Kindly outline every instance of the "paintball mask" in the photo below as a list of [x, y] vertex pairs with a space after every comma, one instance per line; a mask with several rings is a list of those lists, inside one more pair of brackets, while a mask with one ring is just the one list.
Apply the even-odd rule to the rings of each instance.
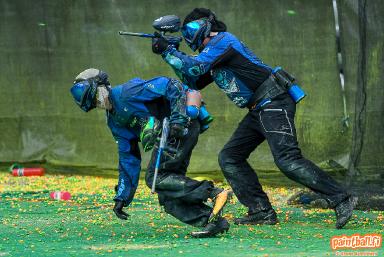
[[78, 75], [76, 77], [73, 85], [70, 90], [75, 102], [83, 111], [88, 112], [96, 107], [96, 96], [98, 91], [98, 87], [102, 85], [108, 88], [110, 84], [108, 80], [108, 74], [102, 71], [97, 69], [92, 68], [83, 71]]
[[194, 51], [195, 51], [201, 47], [204, 40], [210, 33], [211, 31], [211, 24], [209, 20], [210, 19], [205, 18], [201, 19], [190, 22], [184, 25], [181, 29], [182, 34], [188, 46]]

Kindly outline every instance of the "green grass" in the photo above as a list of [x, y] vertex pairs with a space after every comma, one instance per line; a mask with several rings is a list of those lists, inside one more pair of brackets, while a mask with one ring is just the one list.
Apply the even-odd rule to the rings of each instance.
[[[384, 212], [370, 212], [356, 211], [352, 221], [342, 231], [334, 228], [335, 218], [332, 210], [308, 209], [286, 205], [286, 199], [299, 189], [278, 187], [265, 187], [278, 214], [280, 224], [273, 226], [237, 226], [232, 224], [230, 232], [216, 238], [202, 239], [191, 239], [189, 234], [194, 228], [184, 224], [162, 211], [157, 202], [156, 196], [150, 194], [148, 189], [141, 183], [133, 203], [128, 209], [130, 216], [129, 221], [119, 221], [112, 212], [113, 186], [117, 179], [85, 176], [48, 175], [44, 177], [12, 177], [5, 173], [0, 173], [0, 256], [96, 256], [100, 255], [113, 256], [241, 256], [331, 256], [336, 254], [330, 249], [330, 238], [335, 235], [376, 233], [383, 234], [384, 227], [383, 222]], [[69, 201], [55, 201], [49, 199], [49, 192], [54, 190], [66, 190], [72, 192], [73, 198]], [[226, 209], [226, 217], [230, 220], [246, 211], [235, 199]], [[382, 249], [375, 249], [379, 256], [383, 253]]]

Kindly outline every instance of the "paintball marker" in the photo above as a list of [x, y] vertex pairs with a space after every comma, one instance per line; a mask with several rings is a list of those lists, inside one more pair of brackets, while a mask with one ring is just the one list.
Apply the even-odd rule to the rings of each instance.
[[155, 194], [155, 187], [158, 173], [159, 167], [160, 169], [161, 157], [163, 152], [166, 146], [168, 136], [169, 132], [169, 123], [168, 118], [164, 118], [163, 122], [162, 131], [160, 142], [158, 150], [158, 154], [157, 158], [156, 163], [153, 180], [151, 190], [152, 195], [154, 192]]
[[119, 31], [119, 35], [134, 36], [138, 37], [151, 38], [162, 37], [167, 40], [170, 44], [174, 45], [178, 45], [182, 40], [182, 37], [178, 36], [173, 36], [167, 35], [164, 33], [168, 32], [172, 33], [177, 32], [180, 30], [180, 26], [181, 22], [179, 17], [175, 15], [168, 15], [155, 19], [152, 25], [158, 32], [153, 33], [155, 34], [139, 33], [131, 32]]

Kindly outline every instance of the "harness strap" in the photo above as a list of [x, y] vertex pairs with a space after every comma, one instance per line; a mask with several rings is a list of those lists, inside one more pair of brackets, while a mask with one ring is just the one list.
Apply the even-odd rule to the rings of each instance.
[[272, 73], [256, 90], [255, 92], [249, 101], [247, 105], [247, 108], [251, 110], [258, 109], [265, 105], [265, 104], [269, 103], [276, 97], [286, 92], [286, 90], [281, 87], [277, 82], [275, 77]]

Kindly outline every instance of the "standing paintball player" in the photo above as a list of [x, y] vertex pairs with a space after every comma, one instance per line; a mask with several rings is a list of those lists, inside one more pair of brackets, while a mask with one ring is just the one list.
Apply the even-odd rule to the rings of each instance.
[[[186, 171], [192, 151], [197, 142], [200, 129], [200, 123], [198, 119], [191, 119], [186, 113], [186, 87], [177, 80], [164, 77], [157, 77], [150, 80], [144, 80], [137, 78], [112, 88], [108, 80], [108, 76], [105, 72], [92, 68], [81, 72], [76, 78], [71, 90], [76, 103], [83, 111], [87, 112], [97, 107], [106, 110], [107, 123], [118, 145], [119, 157], [119, 177], [116, 195], [114, 199], [115, 203], [113, 210], [117, 217], [124, 220], [128, 219], [128, 214], [122, 210], [131, 203], [138, 185], [141, 157], [138, 142], [141, 141], [144, 151], [151, 150], [161, 132], [161, 125], [159, 121], [168, 116], [170, 125], [170, 133], [169, 137], [175, 141], [179, 141], [179, 151], [174, 159], [169, 159], [162, 164], [166, 171], [160, 173], [156, 185], [160, 203], [165, 206], [167, 212], [184, 222], [199, 227], [203, 227], [202, 231], [191, 233], [197, 237], [210, 237], [228, 230], [229, 225], [226, 219], [221, 217], [221, 212], [229, 197], [229, 191], [214, 187], [213, 183], [209, 181], [196, 181], [185, 176]], [[150, 163], [147, 176], [147, 182], [152, 181], [154, 156]], [[213, 209], [204, 204], [207, 199], [212, 199], [214, 203]], [[157, 150], [152, 155], [156, 156]]]
[[278, 222], [276, 214], [253, 169], [247, 161], [249, 156], [264, 140], [268, 142], [276, 165], [286, 176], [295, 181], [302, 184], [325, 197], [336, 214], [336, 227], [341, 228], [347, 223], [357, 202], [357, 198], [350, 195], [333, 179], [326, 173], [310, 161], [304, 158], [298, 145], [294, 121], [296, 104], [305, 94], [294, 83], [294, 78], [281, 68], [274, 69], [261, 61], [257, 56], [232, 34], [226, 32], [226, 25], [217, 19], [214, 13], [208, 9], [202, 8], [196, 8], [185, 17], [181, 31], [186, 42], [193, 51], [199, 50], [199, 54], [195, 56], [189, 56], [180, 51], [165, 39], [160, 37], [152, 40], [152, 51], [157, 54], [161, 54], [163, 58], [175, 71], [182, 81], [192, 88], [201, 89], [214, 81], [221, 90], [240, 108], [248, 108], [249, 111], [219, 154], [219, 163], [224, 175], [241, 203], [248, 207], [248, 214], [243, 217], [235, 219], [235, 224], [274, 224]]

